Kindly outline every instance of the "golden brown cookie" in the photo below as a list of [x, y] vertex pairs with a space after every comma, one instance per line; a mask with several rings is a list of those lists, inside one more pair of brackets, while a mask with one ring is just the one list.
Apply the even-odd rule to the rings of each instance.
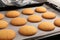
[[55, 29], [55, 28], [54, 24], [53, 24], [49, 22], [43, 22], [39, 24], [38, 27], [40, 29], [46, 31], [50, 31]]
[[42, 20], [42, 17], [37, 15], [32, 15], [28, 17], [28, 21], [33, 22], [38, 22]]
[[20, 14], [20, 12], [16, 11], [8, 11], [6, 14], [7, 17], [12, 18], [18, 17]]
[[19, 29], [19, 33], [26, 36], [30, 36], [36, 34], [37, 32], [37, 28], [36, 28], [33, 26], [25, 26], [27, 25], [23, 26]]
[[11, 24], [16, 26], [20, 26], [26, 24], [27, 22], [28, 21], [24, 18], [22, 18], [16, 17], [18, 18], [14, 18], [11, 20]]
[[6, 21], [2, 20], [0, 20], [0, 29], [8, 27], [8, 23]]
[[60, 18], [59, 18], [55, 20], [54, 23], [55, 25], [60, 27]]
[[42, 17], [48, 19], [52, 19], [56, 17], [56, 14], [52, 12], [45, 12], [47, 13], [43, 13]]
[[36, 12], [43, 13], [47, 11], [47, 9], [46, 8], [41, 6], [42, 7], [37, 7], [35, 10]]
[[11, 40], [11, 39], [10, 38], [10, 40]]
[[11, 40], [15, 38], [16, 34], [13, 30], [9, 29], [3, 29], [5, 30], [0, 30], [0, 40]]
[[0, 15], [0, 20], [4, 18], [4, 16], [1, 12]]
[[22, 13], [27, 15], [31, 15], [35, 13], [33, 9], [29, 8], [25, 8], [22, 12]]

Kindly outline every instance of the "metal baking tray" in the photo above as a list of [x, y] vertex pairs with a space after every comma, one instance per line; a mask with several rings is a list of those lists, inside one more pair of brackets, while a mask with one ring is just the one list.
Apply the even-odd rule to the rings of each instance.
[[[26, 26], [27, 25], [34, 26], [39, 30], [38, 31], [35, 35], [31, 36], [24, 36], [19, 34], [18, 31], [20, 27], [19, 25], [19, 27], [11, 25], [10, 22], [12, 18], [9, 18], [5, 17], [4, 20], [8, 21], [9, 25], [8, 28], [5, 29], [11, 29], [15, 31], [16, 32], [16, 36], [14, 40], [37, 40], [38, 37], [38, 39], [41, 38], [39, 39], [43, 38], [48, 37], [52, 35], [55, 35], [60, 34], [60, 28], [58, 27], [54, 28], [56, 29], [52, 31], [43, 31], [38, 29], [38, 25], [40, 23], [44, 21], [48, 21], [52, 23], [53, 23], [56, 18], [60, 18], [60, 13], [57, 11], [44, 4], [45, 5], [41, 5], [47, 8], [47, 11], [51, 11], [56, 13], [57, 15], [55, 19], [46, 19], [42, 18], [44, 19], [40, 22], [36, 23], [27, 22]], [[29, 15], [25, 15], [21, 13], [22, 14], [18, 17], [26, 18], [27, 19]], [[36, 15], [42, 16], [42, 13], [39, 13], [35, 12]], [[17, 9], [20, 13], [24, 8], [20, 9]], [[5, 15], [6, 11], [0, 11], [1, 12]], [[35, 10], [36, 7], [30, 7]], [[38, 6], [37, 5], [37, 7], [38, 7]]]

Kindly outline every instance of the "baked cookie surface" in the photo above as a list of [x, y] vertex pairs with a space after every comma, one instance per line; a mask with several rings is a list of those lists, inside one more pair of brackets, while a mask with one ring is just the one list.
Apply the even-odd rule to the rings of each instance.
[[9, 11], [6, 13], [6, 17], [10, 18], [14, 18], [19, 16], [20, 14], [20, 12], [16, 11]]
[[47, 13], [43, 13], [42, 16], [44, 18], [48, 19], [52, 19], [56, 17], [56, 14], [52, 12], [45, 12]]
[[32, 15], [28, 17], [28, 21], [33, 22], [40, 22], [42, 19], [42, 17], [37, 15]]
[[19, 33], [26, 36], [30, 36], [36, 34], [37, 32], [37, 28], [36, 28], [33, 26], [23, 26], [19, 29]]
[[0, 20], [0, 29], [2, 29], [8, 27], [8, 22], [4, 21], [5, 20]]
[[47, 11], [48, 10], [44, 7], [38, 7], [34, 10], [39, 13], [43, 13]]
[[56, 19], [55, 19], [54, 23], [55, 25], [60, 27], [60, 18]]
[[49, 31], [56, 29], [55, 28], [54, 24], [53, 24], [49, 22], [43, 22], [39, 24], [38, 27], [40, 30]]
[[24, 18], [16, 17], [18, 18], [14, 18], [11, 20], [11, 24], [16, 26], [20, 26], [26, 24], [27, 22], [28, 21]]
[[27, 15], [31, 15], [35, 13], [36, 12], [32, 9], [30, 8], [26, 8], [24, 9], [23, 9], [22, 13]]
[[5, 30], [0, 30], [0, 40], [11, 40], [15, 38], [16, 34], [13, 30], [9, 29], [3, 29]]
[[4, 18], [4, 16], [1, 12], [0, 15], [0, 20]]

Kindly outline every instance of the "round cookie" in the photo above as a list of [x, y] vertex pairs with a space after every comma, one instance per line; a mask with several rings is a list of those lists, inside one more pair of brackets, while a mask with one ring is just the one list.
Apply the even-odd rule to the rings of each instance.
[[4, 15], [0, 13], [0, 20], [4, 18]]
[[60, 18], [59, 18], [55, 20], [54, 23], [55, 25], [60, 27]]
[[18, 18], [14, 18], [11, 20], [11, 24], [16, 26], [20, 26], [26, 24], [27, 22], [28, 21], [24, 18], [22, 18], [16, 17]]
[[6, 21], [2, 20], [0, 20], [0, 29], [8, 27], [8, 23]]
[[0, 30], [0, 40], [11, 40], [15, 38], [16, 34], [13, 30], [9, 29], [3, 29], [5, 30]]
[[36, 12], [43, 13], [47, 11], [48, 10], [44, 7], [37, 7], [35, 10]]
[[26, 36], [30, 36], [36, 34], [37, 32], [37, 28], [36, 28], [33, 26], [25, 26], [27, 25], [23, 26], [19, 29], [19, 33]]
[[55, 27], [52, 23], [48, 22], [43, 22], [39, 24], [38, 27], [40, 29], [46, 31], [50, 31], [55, 29]]
[[22, 13], [27, 15], [31, 15], [35, 13], [33, 9], [29, 8], [25, 8], [22, 12]]
[[42, 17], [37, 15], [32, 15], [28, 17], [28, 21], [33, 22], [38, 22], [42, 20]]
[[7, 17], [12, 18], [18, 17], [20, 14], [18, 11], [8, 11], [6, 14]]
[[52, 12], [45, 12], [47, 13], [43, 13], [42, 17], [48, 19], [52, 19], [56, 17], [56, 14]]

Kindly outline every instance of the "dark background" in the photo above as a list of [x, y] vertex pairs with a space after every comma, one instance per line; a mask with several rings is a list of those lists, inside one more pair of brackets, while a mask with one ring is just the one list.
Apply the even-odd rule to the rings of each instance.
[[42, 39], [38, 39], [41, 40], [60, 40], [60, 34], [58, 35], [57, 35], [49, 37]]

